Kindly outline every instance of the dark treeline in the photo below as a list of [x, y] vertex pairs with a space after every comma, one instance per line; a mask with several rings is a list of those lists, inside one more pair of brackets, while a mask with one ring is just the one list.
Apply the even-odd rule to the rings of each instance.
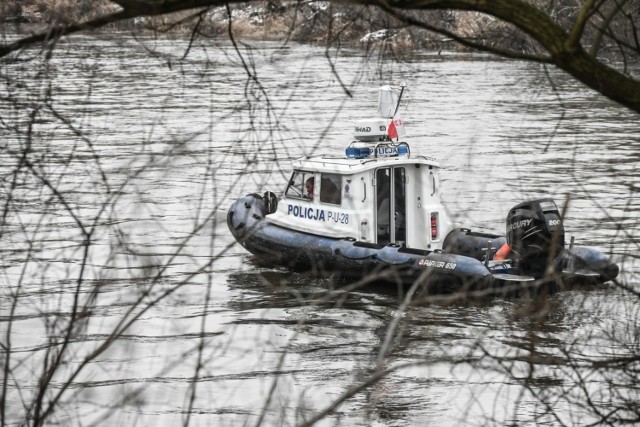
[[[284, 1], [272, 0], [266, 2], [248, 3], [210, 8], [196, 18], [192, 11], [187, 11], [113, 23], [107, 28], [113, 29], [178, 33], [191, 31], [196, 19], [202, 18], [198, 25], [200, 31], [209, 35], [228, 36], [230, 12], [234, 36], [252, 39], [273, 40], [290, 40], [306, 42], [355, 43], [389, 43], [399, 47], [440, 48], [444, 46], [457, 49], [465, 48], [444, 35], [449, 32], [466, 39], [509, 50], [535, 54], [541, 51], [539, 46], [516, 27], [487, 15], [475, 12], [440, 10], [407, 12], [408, 16], [444, 31], [439, 34], [400, 22], [379, 8], [349, 3]], [[13, 23], [18, 33], [30, 24], [51, 25], [63, 25], [86, 21], [118, 11], [120, 7], [117, 3], [107, 0], [7, 0], [0, 8], [0, 17], [4, 25]], [[600, 55], [607, 52], [612, 53], [638, 42], [638, 36], [635, 22], [640, 22], [640, 0], [629, 0], [609, 11], [600, 9], [591, 21], [598, 23], [584, 28], [585, 39], [598, 46]], [[552, 17], [569, 32], [578, 19], [583, 2], [578, 0], [530, 0], [531, 3]], [[604, 27], [608, 35], [616, 34], [616, 38], [609, 38], [606, 43], [601, 42]]]

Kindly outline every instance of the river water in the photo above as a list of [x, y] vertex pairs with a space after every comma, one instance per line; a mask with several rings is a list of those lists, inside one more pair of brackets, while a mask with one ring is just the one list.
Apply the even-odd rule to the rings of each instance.
[[[2, 258], [0, 315], [6, 385], [5, 422], [13, 424], [55, 404], [49, 423], [125, 425], [300, 425], [319, 414], [345, 393], [387, 368], [388, 374], [351, 395], [317, 425], [427, 425], [582, 424], [601, 421], [603, 412], [625, 417], [638, 411], [637, 363], [607, 364], [639, 354], [638, 296], [623, 287], [639, 290], [640, 144], [637, 115], [605, 99], [552, 68], [478, 55], [418, 52], [397, 62], [354, 49], [326, 52], [323, 47], [268, 43], [239, 45], [241, 56], [228, 42], [197, 42], [189, 51], [188, 41], [111, 35], [75, 37], [60, 44], [48, 62], [34, 50], [21, 53], [22, 61], [6, 64], [2, 73]], [[282, 191], [291, 160], [308, 155], [340, 152], [351, 140], [352, 123], [374, 112], [378, 85], [407, 83], [405, 115], [412, 152], [437, 158], [444, 168], [441, 174], [445, 203], [460, 226], [502, 233], [507, 209], [525, 199], [548, 196], [568, 205], [565, 229], [577, 244], [595, 246], [621, 264], [620, 284], [564, 291], [543, 299], [495, 298], [480, 301], [434, 300], [403, 306], [403, 290], [372, 284], [343, 292], [351, 284], [259, 264], [231, 238], [225, 223], [226, 210], [235, 198], [250, 192]], [[58, 353], [59, 365], [46, 384], [42, 410], [33, 403]]]

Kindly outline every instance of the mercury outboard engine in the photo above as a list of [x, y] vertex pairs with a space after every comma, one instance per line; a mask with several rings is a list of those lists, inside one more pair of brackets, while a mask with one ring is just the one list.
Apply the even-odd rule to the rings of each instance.
[[561, 216], [555, 203], [552, 199], [539, 199], [521, 203], [512, 208], [509, 212], [507, 218], [506, 236], [507, 242], [514, 254], [513, 258], [518, 269], [523, 274], [539, 278], [544, 276], [549, 261], [557, 259], [564, 252], [565, 242], [565, 236]]

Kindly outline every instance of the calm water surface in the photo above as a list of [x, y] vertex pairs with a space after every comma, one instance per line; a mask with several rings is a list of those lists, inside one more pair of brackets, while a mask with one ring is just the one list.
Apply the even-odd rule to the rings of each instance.
[[[259, 264], [231, 238], [225, 223], [226, 210], [236, 197], [251, 192], [282, 191], [291, 160], [308, 155], [340, 152], [351, 140], [352, 123], [374, 111], [378, 85], [405, 81], [409, 87], [405, 114], [412, 152], [437, 158], [442, 164], [444, 198], [458, 225], [490, 232], [502, 232], [507, 209], [524, 199], [549, 196], [569, 205], [565, 225], [578, 244], [594, 246], [614, 257], [622, 266], [622, 283], [638, 289], [640, 146], [638, 116], [600, 97], [552, 68], [479, 56], [421, 53], [400, 64], [346, 49], [331, 57], [338, 74], [334, 74], [322, 48], [297, 45], [255, 44], [239, 56], [228, 43], [197, 45], [181, 60], [189, 41], [98, 37], [79, 37], [57, 49], [48, 65], [35, 60], [6, 67], [0, 93], [20, 102], [2, 101], [2, 198], [7, 214], [2, 230], [0, 333], [11, 340], [11, 368], [6, 419], [22, 420], [48, 353], [59, 351], [75, 299], [86, 308], [81, 327], [70, 338], [64, 367], [53, 377], [49, 398], [65, 388], [55, 419], [62, 424], [173, 425], [187, 421], [194, 425], [296, 425], [304, 422], [377, 370], [409, 364], [347, 400], [320, 425], [395, 425], [578, 424], [594, 421], [592, 412], [579, 404], [585, 396], [576, 384], [587, 374], [586, 389], [602, 406], [640, 397], [636, 385], [621, 375], [617, 393], [610, 391], [608, 373], [580, 369], [560, 361], [568, 354], [578, 360], [628, 354], [637, 330], [638, 299], [613, 286], [565, 291], [548, 298], [540, 311], [533, 301], [518, 298], [426, 303], [411, 306], [401, 315], [393, 345], [380, 366], [376, 362], [389, 328], [400, 313], [402, 290], [376, 285], [345, 293], [334, 291], [348, 284], [332, 278], [321, 279]], [[81, 369], [65, 389], [70, 374], [122, 324], [127, 326], [120, 338]], [[20, 163], [22, 149], [28, 146], [32, 169]], [[540, 401], [553, 400], [556, 419]], [[86, 257], [82, 244], [89, 234], [91, 245]]]

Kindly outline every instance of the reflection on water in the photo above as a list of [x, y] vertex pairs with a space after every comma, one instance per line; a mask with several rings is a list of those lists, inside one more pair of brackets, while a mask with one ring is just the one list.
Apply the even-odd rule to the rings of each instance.
[[[441, 298], [400, 309], [408, 289], [372, 284], [357, 286], [334, 277], [319, 278], [258, 264], [230, 237], [225, 224], [226, 209], [237, 195], [283, 188], [292, 158], [344, 149], [353, 122], [372, 109], [380, 74], [409, 84], [407, 123], [414, 153], [437, 157], [443, 165], [444, 200], [460, 225], [501, 233], [508, 208], [526, 198], [553, 197], [561, 204], [568, 200], [567, 233], [614, 256], [622, 264], [622, 283], [637, 288], [640, 206], [637, 198], [640, 150], [636, 116], [582, 88], [562, 74], [549, 69], [560, 92], [552, 92], [540, 65], [452, 55], [419, 54], [402, 64], [372, 63], [358, 51], [342, 51], [337, 64], [341, 79], [352, 87], [354, 98], [346, 97], [320, 48], [296, 45], [260, 44], [247, 55], [260, 84], [247, 76], [229, 45], [197, 47], [180, 63], [188, 41], [77, 38], [60, 48], [48, 64], [19, 63], [8, 66], [0, 92], [20, 102], [1, 105], [3, 147], [1, 164], [3, 207], [0, 324], [12, 351], [6, 420], [22, 419], [37, 391], [46, 357], [52, 364], [59, 350], [66, 355], [51, 382], [45, 402], [64, 390], [54, 417], [60, 423], [171, 425], [187, 421], [198, 425], [301, 424], [380, 370], [389, 369], [389, 375], [349, 397], [327, 419], [327, 425], [379, 425], [555, 423], [596, 420], [578, 386], [584, 373], [592, 373], [585, 388], [598, 405], [638, 397], [631, 380], [613, 369], [588, 370], [590, 358], [628, 357], [640, 303], [616, 286], [571, 290], [540, 300], [493, 298], [476, 302]], [[162, 53], [151, 57], [141, 43]], [[27, 146], [29, 163], [21, 160]]]

